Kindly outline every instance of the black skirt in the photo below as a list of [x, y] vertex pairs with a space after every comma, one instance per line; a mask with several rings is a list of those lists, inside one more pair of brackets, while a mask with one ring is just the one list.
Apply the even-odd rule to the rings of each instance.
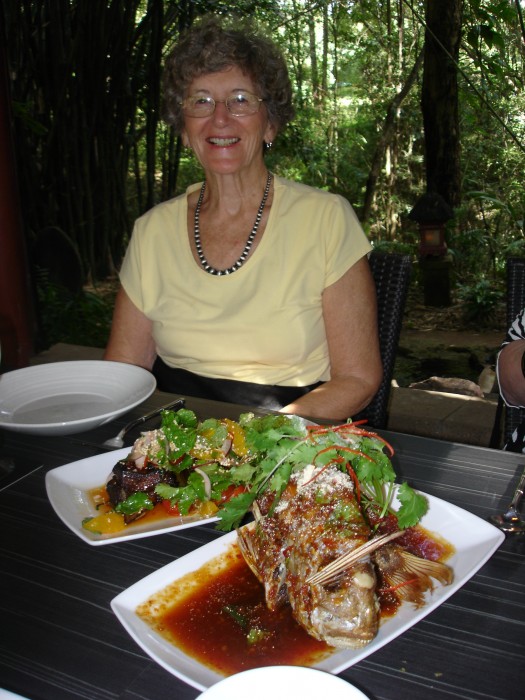
[[157, 381], [157, 388], [162, 391], [201, 398], [233, 403], [270, 410], [278, 410], [319, 386], [322, 382], [302, 387], [267, 385], [232, 380], [203, 377], [186, 370], [170, 367], [158, 357], [155, 362], [152, 371]]

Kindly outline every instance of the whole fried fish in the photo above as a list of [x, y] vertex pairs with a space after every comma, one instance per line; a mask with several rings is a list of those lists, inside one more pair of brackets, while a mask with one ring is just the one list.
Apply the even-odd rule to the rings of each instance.
[[[433, 589], [433, 578], [446, 586], [453, 580], [452, 569], [442, 562], [423, 559], [390, 539], [402, 535], [401, 531], [376, 537], [360, 506], [352, 478], [333, 464], [322, 467], [309, 466], [292, 476], [275, 509], [271, 497], [264, 497], [254, 505], [255, 522], [238, 530], [238, 543], [245, 560], [264, 587], [267, 606], [272, 610], [289, 602], [296, 621], [312, 636], [335, 647], [357, 649], [371, 642], [377, 634], [380, 621], [380, 607], [378, 597], [378, 581], [402, 601], [409, 602], [418, 607], [424, 604], [426, 592]], [[325, 576], [327, 565], [336, 574]]]
[[[371, 529], [363, 516], [355, 494], [352, 479], [333, 465], [322, 467], [310, 466], [293, 475], [276, 508], [265, 515], [255, 512], [257, 522], [238, 531], [239, 546], [249, 566], [264, 586], [267, 605], [271, 610], [288, 601], [298, 623], [312, 636], [336, 647], [359, 648], [370, 642], [376, 635], [379, 623], [379, 606], [376, 594], [376, 576], [374, 567], [369, 556], [365, 556], [342, 573], [335, 584], [318, 585], [306, 583], [309, 578], [335, 559], [367, 542], [371, 536]], [[262, 503], [262, 510], [269, 505]]]

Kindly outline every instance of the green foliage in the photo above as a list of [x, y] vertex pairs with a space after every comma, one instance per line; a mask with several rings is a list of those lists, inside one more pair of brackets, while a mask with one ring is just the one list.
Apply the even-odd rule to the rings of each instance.
[[388, 253], [396, 253], [406, 255], [413, 255], [414, 253], [415, 247], [413, 242], [395, 241], [379, 241], [374, 244], [374, 250], [379, 252]]
[[487, 278], [483, 278], [471, 285], [459, 285], [458, 292], [458, 296], [464, 305], [464, 312], [465, 320], [469, 322], [475, 322], [482, 326], [489, 325], [495, 313], [497, 313], [499, 305], [502, 300], [504, 295], [502, 291], [494, 286], [493, 282]]
[[511, 241], [506, 247], [503, 252], [504, 258], [517, 257], [525, 257], [525, 238], [519, 238], [521, 239]]
[[[181, 149], [176, 136], [160, 122], [160, 81], [163, 58], [183, 28], [204, 12], [252, 14], [282, 46], [289, 65], [297, 113], [294, 123], [278, 137], [266, 158], [269, 167], [279, 175], [344, 195], [361, 215], [375, 155], [390, 106], [404, 85], [425, 43], [424, 0], [413, 3], [302, 1], [293, 2], [200, 0], [184, 4], [163, 0], [131, 0], [116, 14], [114, 2], [21, 3], [17, 0], [4, 0], [1, 12], [5, 31], [18, 168], [25, 229], [30, 243], [48, 226], [65, 231], [74, 243], [89, 279], [100, 280], [113, 273], [128, 242], [133, 220], [157, 202], [180, 193], [203, 176], [195, 157]], [[462, 202], [446, 234], [454, 262], [454, 277], [464, 290], [474, 290], [481, 279], [501, 289], [506, 256], [525, 253], [525, 120], [525, 62], [522, 31], [515, 4], [506, 0], [471, 0], [463, 5], [462, 42], [458, 65], [462, 192]], [[365, 229], [376, 249], [417, 254], [418, 237], [415, 228], [406, 225], [406, 216], [426, 188], [424, 129], [420, 101], [423, 70], [395, 112], [392, 133], [381, 161]], [[59, 287], [38, 281], [42, 335], [50, 341], [85, 338], [89, 344], [105, 345], [111, 302], [90, 291], [76, 296]], [[477, 307], [484, 304], [473, 295], [472, 303]], [[487, 301], [482, 284], [478, 294]]]
[[[506, 258], [522, 254], [525, 249], [525, 234], [519, 212], [520, 205], [515, 206], [512, 202], [503, 200], [493, 194], [479, 191], [465, 193], [463, 208], [457, 211], [455, 219], [447, 234], [448, 246], [454, 258], [455, 274], [462, 283], [469, 284], [492, 271], [493, 283], [501, 284], [503, 280]], [[522, 212], [525, 208], [524, 193], [516, 193], [523, 199]]]
[[40, 336], [38, 344], [42, 349], [59, 342], [104, 348], [107, 344], [113, 311], [113, 294], [103, 294], [97, 291], [83, 290], [77, 293], [73, 293], [61, 285], [49, 280], [45, 272], [40, 272], [37, 281], [37, 296], [39, 311]]

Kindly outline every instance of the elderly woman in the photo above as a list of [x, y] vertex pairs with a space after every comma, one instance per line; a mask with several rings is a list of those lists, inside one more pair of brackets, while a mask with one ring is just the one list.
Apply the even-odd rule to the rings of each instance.
[[377, 336], [375, 290], [367, 259], [369, 244], [350, 205], [343, 198], [277, 177], [265, 166], [264, 153], [292, 117], [291, 88], [286, 66], [278, 49], [270, 40], [244, 27], [228, 28], [215, 18], [208, 18], [183, 35], [168, 57], [165, 72], [165, 119], [180, 133], [185, 147], [191, 149], [204, 170], [204, 182], [189, 187], [184, 194], [153, 208], [137, 221], [120, 273], [121, 287], [117, 299], [106, 359], [136, 364], [154, 371], [159, 389], [333, 420], [348, 418], [367, 405], [377, 390], [383, 375]]

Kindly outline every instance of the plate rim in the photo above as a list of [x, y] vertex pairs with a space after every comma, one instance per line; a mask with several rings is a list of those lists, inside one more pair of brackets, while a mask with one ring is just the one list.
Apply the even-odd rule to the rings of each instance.
[[[198, 569], [211, 559], [221, 554], [221, 548], [226, 548], [237, 538], [234, 530], [195, 549], [140, 579], [112, 599], [111, 608], [119, 621], [127, 632], [146, 654], [170, 673], [197, 689], [202, 691], [224, 678], [165, 640], [135, 614], [135, 609], [139, 604], [188, 572]], [[414, 621], [400, 622], [401, 629], [381, 634], [390, 621], [402, 620], [401, 610], [406, 617], [411, 604], [403, 603], [397, 616], [385, 620], [372, 643], [359, 650], [338, 650], [312, 667], [316, 669], [334, 674], [339, 674], [380, 649], [420, 622], [464, 586], [490, 558], [505, 539], [505, 535], [493, 525], [467, 510], [419, 490], [417, 491], [429, 499], [429, 510], [420, 523], [424, 526], [433, 505], [445, 508], [452, 521], [466, 517], [477, 537], [475, 545], [482, 548], [482, 552], [467, 572], [456, 581], [456, 565], [463, 563], [455, 545], [455, 552], [447, 561], [454, 568], [455, 580], [450, 586], [437, 586], [423, 607], [416, 611]], [[207, 685], [164, 660], [155, 650], [155, 645], [160, 648], [174, 649], [194, 666], [204, 669], [205, 678], [217, 679]], [[132, 622], [145, 632], [140, 635], [136, 633]], [[435, 526], [431, 530], [442, 536]], [[142, 590], [140, 601], [136, 594]]]

